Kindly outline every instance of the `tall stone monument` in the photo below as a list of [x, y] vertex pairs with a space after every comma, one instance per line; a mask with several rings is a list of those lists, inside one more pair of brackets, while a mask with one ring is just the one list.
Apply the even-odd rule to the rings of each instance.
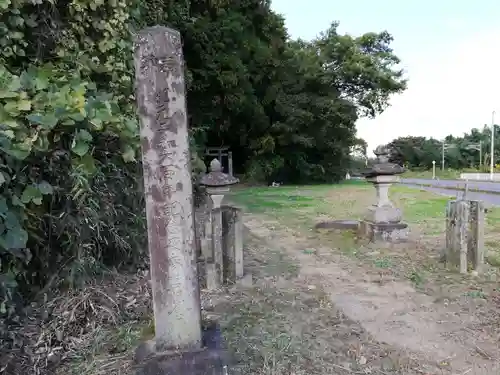
[[[136, 97], [141, 126], [140, 136], [141, 140], [148, 233], [155, 328], [155, 338], [152, 342], [141, 345], [136, 351], [136, 362], [142, 363], [137, 374], [172, 375], [210, 375], [226, 373], [222, 352], [216, 346], [207, 347], [204, 342], [214, 342], [218, 340], [202, 340], [201, 315], [194, 234], [193, 202], [190, 157], [188, 137], [183, 58], [180, 32], [167, 28], [157, 26], [140, 31], [135, 42]], [[219, 329], [211, 329], [211, 335], [220, 335]]]
[[369, 207], [364, 219], [360, 224], [360, 234], [371, 241], [379, 241], [377, 240], [389, 241], [402, 239], [404, 235], [401, 231], [407, 228], [407, 224], [402, 222], [402, 213], [400, 209], [394, 206], [390, 200], [388, 195], [390, 186], [395, 183], [399, 183], [399, 174], [403, 173], [405, 169], [399, 165], [389, 162], [389, 155], [390, 151], [387, 146], [378, 146], [374, 152], [377, 157], [377, 162], [368, 170], [364, 174], [367, 181], [372, 183], [375, 188], [377, 201], [373, 205]]

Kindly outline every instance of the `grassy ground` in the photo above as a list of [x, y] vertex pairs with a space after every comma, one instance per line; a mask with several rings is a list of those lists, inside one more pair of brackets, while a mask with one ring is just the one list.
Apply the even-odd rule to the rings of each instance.
[[[411, 230], [409, 240], [404, 244], [386, 245], [360, 243], [351, 232], [325, 231], [311, 231], [315, 224], [322, 220], [341, 219], [360, 219], [375, 199], [373, 187], [363, 182], [352, 181], [347, 184], [333, 186], [258, 188], [235, 191], [232, 198], [251, 213], [268, 219], [272, 234], [283, 247], [293, 249], [299, 243], [304, 253], [318, 255], [318, 249], [329, 247], [354, 260], [367, 275], [380, 274], [380, 283], [393, 280], [408, 280], [419, 291], [445, 307], [453, 306], [456, 314], [466, 313], [454, 326], [464, 328], [470, 336], [478, 335], [484, 330], [500, 336], [498, 321], [500, 316], [498, 278], [500, 274], [498, 268], [500, 256], [500, 209], [494, 208], [487, 213], [487, 226], [485, 232], [488, 265], [482, 275], [474, 277], [460, 275], [456, 269], [449, 269], [439, 260], [444, 244], [445, 209], [448, 198], [423, 191], [398, 186], [391, 188], [391, 198], [396, 205], [403, 209], [405, 219]], [[475, 325], [470, 325], [469, 320], [480, 321]], [[325, 262], [332, 262], [326, 257]]]
[[[459, 179], [461, 173], [465, 171], [447, 169], [443, 171], [439, 168], [436, 168], [436, 177], [440, 179]], [[400, 176], [403, 178], [413, 178], [428, 179], [432, 179], [432, 170], [422, 171], [414, 171], [408, 170]]]
[[[316, 223], [322, 219], [361, 219], [369, 205], [375, 200], [373, 186], [363, 181], [350, 181], [343, 184], [306, 187], [256, 188], [241, 190], [234, 192], [232, 198], [251, 212], [262, 213], [284, 220], [286, 223], [306, 232]], [[418, 235], [420, 241], [434, 248], [442, 247], [444, 240], [445, 210], [449, 198], [421, 190], [400, 186], [394, 186], [390, 192], [391, 198], [403, 211], [404, 219]], [[492, 207], [487, 214], [487, 226], [485, 232], [485, 244], [487, 248], [487, 258], [496, 266], [496, 258], [500, 259], [500, 247], [497, 238], [500, 238], [500, 208]], [[350, 242], [344, 250], [348, 252], [353, 246]], [[421, 261], [433, 262], [433, 259], [421, 259]], [[349, 238], [352, 242], [355, 238]]]
[[[340, 251], [362, 261], [368, 267], [381, 268], [400, 278], [410, 279], [418, 288], [427, 293], [447, 294], [449, 298], [464, 295], [496, 295], [497, 289], [496, 280], [500, 275], [496, 267], [500, 266], [500, 208], [491, 208], [486, 216], [485, 242], [488, 267], [484, 274], [478, 278], [464, 282], [464, 278], [439, 262], [440, 253], [444, 246], [445, 209], [448, 198], [428, 192], [401, 186], [392, 187], [390, 193], [392, 201], [403, 210], [404, 219], [412, 230], [412, 244], [388, 248], [375, 248], [371, 246], [360, 246], [352, 234], [327, 231], [314, 236], [316, 244], [335, 243]], [[305, 236], [310, 236], [313, 225], [321, 220], [342, 219], [358, 219], [362, 217], [366, 209], [375, 200], [373, 187], [363, 182], [354, 181], [349, 184], [330, 186], [266, 188], [257, 188], [235, 192], [233, 199], [245, 207], [251, 212], [264, 214], [275, 218], [300, 232]]]
[[[487, 330], [500, 333], [496, 311], [491, 305], [496, 288], [497, 268], [491, 268], [484, 276], [473, 279], [461, 276], [441, 265], [436, 258], [443, 244], [444, 210], [448, 198], [400, 186], [391, 189], [391, 199], [404, 210], [404, 217], [412, 229], [411, 245], [380, 247], [358, 243], [351, 233], [326, 231], [315, 232], [311, 230], [318, 221], [330, 219], [357, 219], [362, 217], [367, 207], [375, 199], [373, 187], [362, 181], [351, 181], [341, 185], [330, 186], [262, 188], [236, 189], [229, 199], [246, 208], [248, 216], [269, 220], [268, 238], [275, 238], [276, 247], [247, 231], [245, 239], [245, 270], [254, 275], [254, 286], [233, 286], [214, 292], [202, 291], [203, 316], [220, 320], [229, 347], [238, 362], [233, 373], [240, 374], [284, 375], [321, 374], [448, 374], [444, 368], [434, 373], [425, 361], [417, 360], [412, 353], [378, 341], [364, 330], [358, 322], [348, 319], [329, 298], [326, 284], [314, 283], [301, 272], [303, 264], [283, 250], [301, 240], [301, 256], [313, 256], [321, 246], [336, 244], [334, 250], [356, 263], [365, 273], [408, 280], [419, 290], [438, 299], [457, 300], [461, 308], [473, 309]], [[65, 348], [59, 354], [65, 361], [56, 374], [101, 375], [126, 375], [134, 373], [131, 364], [132, 352], [140, 341], [151, 337], [151, 307], [146, 275], [117, 275], [53, 303], [52, 310], [62, 317], [44, 325], [41, 333], [48, 337], [58, 337], [58, 331], [64, 331], [65, 337], [55, 345]], [[487, 243], [491, 259], [500, 250], [496, 240], [500, 231], [500, 210], [494, 209], [488, 213]], [[284, 237], [278, 226], [287, 227], [288, 237]], [[484, 305], [472, 307], [471, 300], [480, 300]]]
[[[262, 218], [256, 228], [263, 225], [268, 226], [268, 234], [283, 248], [295, 254], [304, 253], [322, 259], [318, 265], [312, 267], [317, 270], [323, 264], [330, 264], [323, 272], [329, 272], [340, 259], [329, 255], [325, 251], [338, 252], [355, 262], [342, 262], [342, 267], [347, 268], [354, 263], [358, 269], [358, 277], [380, 275], [380, 285], [400, 280], [408, 280], [414, 288], [435, 303], [432, 321], [448, 316], [449, 312], [441, 314], [438, 309], [453, 309], [452, 314], [461, 317], [456, 321], [450, 323], [450, 331], [463, 329], [466, 337], [474, 337], [485, 342], [485, 338], [478, 338], [483, 331], [491, 332], [493, 336], [500, 335], [498, 320], [500, 316], [498, 280], [499, 275], [498, 264], [500, 249], [498, 241], [500, 237], [500, 209], [494, 208], [488, 212], [485, 236], [489, 264], [483, 274], [477, 277], [464, 276], [440, 262], [441, 252], [444, 246], [445, 208], [449, 198], [402, 186], [392, 187], [390, 193], [392, 201], [403, 210], [404, 220], [409, 224], [410, 234], [408, 241], [401, 244], [367, 244], [359, 241], [352, 232], [311, 230], [318, 222], [336, 219], [361, 219], [376, 197], [372, 185], [359, 181], [350, 181], [349, 183], [332, 186], [304, 186], [269, 188], [254, 188], [235, 191], [231, 198], [246, 209], [250, 215]], [[357, 278], [353, 273], [351, 283]]]

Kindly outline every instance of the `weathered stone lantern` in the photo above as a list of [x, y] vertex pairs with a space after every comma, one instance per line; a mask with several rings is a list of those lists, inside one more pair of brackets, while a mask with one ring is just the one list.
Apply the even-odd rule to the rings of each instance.
[[408, 224], [401, 222], [402, 214], [401, 210], [393, 205], [389, 198], [389, 189], [391, 185], [400, 181], [399, 174], [403, 173], [405, 169], [399, 165], [389, 162], [389, 155], [390, 151], [387, 146], [378, 146], [374, 152], [377, 157], [377, 163], [372, 166], [373, 167], [363, 173], [367, 181], [373, 184], [376, 190], [377, 202], [370, 207], [364, 219], [360, 224], [360, 231], [362, 235], [372, 241], [380, 240], [389, 241], [397, 239], [401, 239], [401, 231], [407, 228]]
[[205, 186], [207, 194], [210, 198], [211, 203], [209, 220], [205, 229], [205, 241], [211, 238], [210, 244], [206, 242], [202, 243], [202, 253], [205, 258], [207, 267], [206, 269], [207, 275], [207, 288], [212, 289], [220, 287], [223, 282], [223, 260], [222, 237], [222, 202], [224, 197], [230, 190], [230, 186], [236, 184], [240, 181], [233, 176], [223, 173], [221, 164], [218, 159], [213, 159], [210, 164], [210, 171], [200, 179], [200, 184]]
[[230, 190], [230, 186], [239, 183], [239, 179], [227, 174], [223, 173], [221, 164], [218, 159], [213, 159], [210, 164], [210, 169], [209, 173], [205, 174], [200, 180], [201, 185], [205, 186], [207, 193], [211, 199], [213, 209], [220, 208], [225, 194], [227, 194]]

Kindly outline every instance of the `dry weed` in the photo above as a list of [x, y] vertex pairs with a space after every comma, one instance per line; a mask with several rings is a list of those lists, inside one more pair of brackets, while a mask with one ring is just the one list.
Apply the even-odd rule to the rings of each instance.
[[3, 322], [8, 328], [9, 338], [2, 341], [0, 364], [2, 365], [0, 373], [11, 374], [27, 374], [40, 375], [50, 373], [59, 363], [71, 360], [83, 360], [99, 351], [106, 351], [110, 353], [123, 351], [129, 349], [118, 340], [114, 343], [108, 341], [110, 335], [116, 338], [117, 332], [132, 323], [137, 324], [149, 318], [150, 295], [147, 283], [142, 275], [113, 275], [78, 290], [65, 293], [39, 304], [34, 304], [26, 311], [27, 316], [15, 325], [10, 322]]

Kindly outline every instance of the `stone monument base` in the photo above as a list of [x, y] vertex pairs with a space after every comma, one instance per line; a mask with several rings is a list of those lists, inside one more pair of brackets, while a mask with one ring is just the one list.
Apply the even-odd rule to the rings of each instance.
[[152, 356], [138, 367], [135, 375], [228, 375], [228, 368], [224, 360], [225, 355], [223, 354], [221, 349], [215, 349], [206, 348], [196, 350], [165, 354], [157, 354]]
[[393, 243], [398, 242], [402, 242], [406, 240], [408, 235], [407, 230], [408, 224], [404, 223], [378, 223], [362, 220], [359, 225], [358, 234], [359, 237], [366, 239], [371, 242], [389, 242]]
[[134, 361], [136, 369], [136, 375], [227, 375], [230, 360], [227, 351], [223, 348], [222, 341], [222, 335], [219, 327], [216, 323], [204, 328], [202, 333], [203, 347], [186, 350], [159, 352], [156, 349], [155, 340], [151, 340], [144, 342], [136, 349], [135, 354]]
[[364, 218], [366, 221], [374, 223], [399, 223], [402, 218], [402, 213], [400, 209], [388, 204], [381, 206], [374, 205], [368, 208], [367, 212]]

